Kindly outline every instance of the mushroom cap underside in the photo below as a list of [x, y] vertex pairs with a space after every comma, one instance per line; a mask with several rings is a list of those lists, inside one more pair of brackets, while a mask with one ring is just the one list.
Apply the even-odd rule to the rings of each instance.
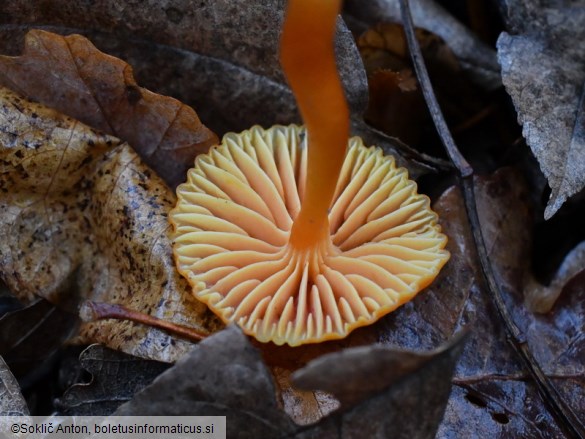
[[261, 341], [294, 346], [345, 337], [355, 328], [372, 323], [411, 299], [434, 279], [450, 256], [444, 247], [448, 241], [437, 223], [438, 217], [431, 209], [428, 196], [417, 194], [416, 182], [409, 180], [406, 169], [396, 167], [394, 159], [375, 147], [365, 147], [359, 137], [351, 138], [329, 213], [330, 240], [316, 244], [314, 248], [301, 251], [288, 244], [293, 222], [300, 210], [304, 192], [307, 166], [306, 136], [303, 126], [273, 126], [268, 131], [256, 126], [239, 134], [229, 133], [209, 153], [198, 156], [186, 182], [177, 188], [178, 202], [169, 215], [174, 228], [174, 251], [177, 268], [193, 287], [193, 294], [225, 322], [236, 322], [245, 332]]

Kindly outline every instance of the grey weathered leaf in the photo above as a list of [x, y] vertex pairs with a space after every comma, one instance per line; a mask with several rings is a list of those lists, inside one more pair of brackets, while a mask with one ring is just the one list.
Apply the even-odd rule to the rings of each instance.
[[248, 438], [271, 438], [288, 436], [296, 426], [280, 409], [275, 398], [275, 388], [272, 378], [259, 353], [249, 342], [246, 336], [234, 325], [224, 330], [214, 334], [197, 345], [171, 368], [159, 376], [153, 383], [116, 411], [115, 415], [125, 416], [130, 415], [177, 415], [228, 416], [227, 429], [228, 437]]
[[106, 348], [101, 345], [91, 345], [80, 354], [79, 359], [82, 367], [93, 375], [89, 383], [76, 384], [69, 388], [56, 403], [57, 408], [61, 414], [71, 416], [103, 416], [112, 414], [119, 406], [129, 400], [138, 392], [151, 383], [153, 379], [168, 368], [168, 364], [142, 359]]
[[433, 438], [441, 421], [451, 388], [451, 379], [455, 366], [463, 347], [462, 338], [461, 333], [447, 344], [434, 351], [420, 352], [393, 349], [379, 345], [351, 348], [343, 351], [322, 356], [294, 374], [293, 383], [304, 390], [322, 390], [331, 393], [341, 401], [342, 406], [339, 413], [334, 413], [309, 430], [297, 436], [298, 438], [323, 437], [338, 428], [340, 438], [356, 438], [360, 437], [375, 438]]
[[[490, 91], [502, 85], [495, 52], [441, 6], [433, 0], [415, 0], [409, 2], [415, 26], [428, 30], [441, 37], [455, 54], [459, 60], [464, 71], [478, 84]], [[346, 9], [350, 16], [358, 20], [355, 24], [364, 29], [385, 21], [402, 22], [398, 0], [371, 0], [367, 1], [353, 0], [347, 0]]]
[[552, 217], [569, 197], [582, 190], [585, 185], [585, 46], [585, 9], [582, 2], [576, 2], [573, 6], [558, 8], [542, 4], [534, 0], [525, 0], [507, 10], [512, 11], [508, 17], [509, 25], [515, 34], [502, 33], [497, 41], [498, 58], [502, 68], [502, 79], [507, 91], [511, 96], [517, 111], [519, 121], [523, 126], [523, 134], [537, 159], [552, 191], [545, 212], [545, 219]]
[[29, 413], [28, 407], [25, 400], [20, 391], [19, 385], [1, 356], [0, 357], [0, 416], [27, 416]]

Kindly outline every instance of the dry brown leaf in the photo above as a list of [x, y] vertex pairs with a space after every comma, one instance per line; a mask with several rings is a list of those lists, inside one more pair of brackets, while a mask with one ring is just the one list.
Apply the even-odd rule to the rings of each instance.
[[195, 156], [217, 142], [217, 136], [203, 125], [193, 109], [170, 97], [158, 95], [138, 86], [134, 79], [132, 69], [126, 62], [101, 52], [87, 39], [79, 35], [62, 36], [39, 30], [32, 30], [26, 35], [24, 53], [19, 57], [0, 56], [0, 86], [5, 86], [32, 100], [40, 102], [103, 132], [113, 135], [129, 143], [149, 166], [165, 179], [169, 185], [174, 186], [183, 181], [186, 170], [191, 167]]
[[[216, 328], [218, 324], [204, 305], [192, 298], [186, 283], [175, 270], [171, 252], [167, 213], [174, 203], [174, 195], [156, 174], [147, 167], [127, 144], [105, 134], [100, 134], [80, 123], [42, 105], [29, 102], [4, 88], [0, 97], [0, 115], [3, 121], [0, 131], [0, 210], [4, 213], [0, 226], [0, 276], [20, 299], [29, 300], [38, 295], [54, 302], [63, 301], [63, 292], [75, 290], [79, 297], [124, 305], [132, 309], [205, 331]], [[123, 321], [105, 320], [84, 325], [81, 332], [85, 338], [139, 356], [166, 361], [176, 359], [189, 345], [154, 329]]]
[[[364, 118], [373, 126], [412, 145], [427, 149], [434, 138], [434, 129], [418, 81], [414, 75], [403, 26], [393, 23], [381, 23], [365, 31], [358, 39], [358, 45], [368, 75], [369, 91], [369, 104]], [[459, 126], [481, 110], [481, 98], [477, 91], [471, 86], [464, 75], [457, 59], [449, 47], [440, 37], [423, 29], [417, 28], [416, 35], [433, 81], [433, 85], [448, 122], [454, 126]]]

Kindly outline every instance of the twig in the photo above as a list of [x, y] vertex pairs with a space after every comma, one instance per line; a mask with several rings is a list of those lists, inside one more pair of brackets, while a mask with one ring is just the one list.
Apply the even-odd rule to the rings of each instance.
[[82, 317], [85, 321], [91, 321], [107, 319], [129, 320], [135, 322], [147, 325], [181, 337], [190, 341], [198, 342], [209, 336], [192, 328], [175, 324], [152, 316], [129, 309], [121, 305], [99, 302], [87, 301], [83, 302], [81, 313]]
[[480, 260], [484, 280], [489, 292], [504, 323], [508, 341], [522, 361], [526, 369], [534, 380], [545, 402], [562, 427], [573, 437], [585, 438], [585, 428], [572, 409], [567, 405], [550, 380], [542, 370], [530, 351], [524, 335], [516, 325], [509, 313], [505, 304], [500, 286], [496, 280], [485, 245], [475, 201], [473, 174], [473, 169], [461, 154], [453, 140], [435, 96], [415, 33], [409, 6], [408, 0], [399, 0], [402, 19], [413, 63], [426, 101], [437, 130], [451, 160], [459, 173], [459, 183], [462, 189], [468, 218], [470, 222], [474, 240]]

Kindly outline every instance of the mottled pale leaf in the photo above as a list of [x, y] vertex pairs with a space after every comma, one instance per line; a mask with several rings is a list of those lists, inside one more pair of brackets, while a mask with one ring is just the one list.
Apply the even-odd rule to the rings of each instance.
[[1, 356], [0, 357], [0, 416], [27, 416], [29, 413], [28, 407], [25, 400], [20, 391], [19, 385]]
[[[132, 309], [172, 321], [205, 330], [217, 327], [217, 323], [202, 304], [192, 298], [186, 283], [175, 270], [171, 252], [167, 213], [174, 203], [174, 195], [156, 174], [143, 164], [134, 151], [127, 145], [110, 136], [98, 133], [76, 121], [38, 104], [32, 104], [4, 88], [0, 102], [0, 116], [4, 121], [0, 130], [0, 209], [3, 213], [0, 229], [0, 276], [19, 298], [29, 301], [36, 294], [53, 302], [62, 302], [64, 293], [74, 291], [77, 297], [122, 304]], [[107, 320], [84, 325], [81, 330], [85, 338], [144, 357], [169, 361], [184, 352], [188, 345], [156, 330], [128, 322]]]
[[499, 61], [501, 65], [503, 82], [515, 105], [525, 138], [537, 159], [552, 191], [545, 212], [545, 219], [552, 217], [569, 197], [582, 190], [585, 185], [585, 45], [585, 4], [581, 1], [569, 7], [558, 8], [526, 0], [511, 8], [509, 20], [514, 35], [502, 33], [497, 44]]
[[88, 125], [126, 141], [137, 151], [143, 160], [173, 187], [182, 182], [187, 169], [191, 167], [195, 156], [217, 142], [217, 136], [204, 126], [193, 109], [170, 97], [158, 95], [138, 86], [134, 79], [132, 69], [127, 63], [99, 51], [86, 38], [76, 35], [65, 37], [38, 30], [33, 30], [26, 35], [24, 53], [19, 57], [0, 56], [0, 86], [5, 86], [32, 100], [43, 103]]
[[168, 364], [138, 358], [119, 352], [108, 349], [100, 345], [92, 345], [85, 349], [79, 357], [81, 365], [91, 376], [91, 382], [75, 384], [66, 391], [56, 404], [60, 414], [71, 416], [103, 416], [112, 414], [119, 406], [128, 401], [138, 392], [151, 383], [153, 379], [168, 368]]

